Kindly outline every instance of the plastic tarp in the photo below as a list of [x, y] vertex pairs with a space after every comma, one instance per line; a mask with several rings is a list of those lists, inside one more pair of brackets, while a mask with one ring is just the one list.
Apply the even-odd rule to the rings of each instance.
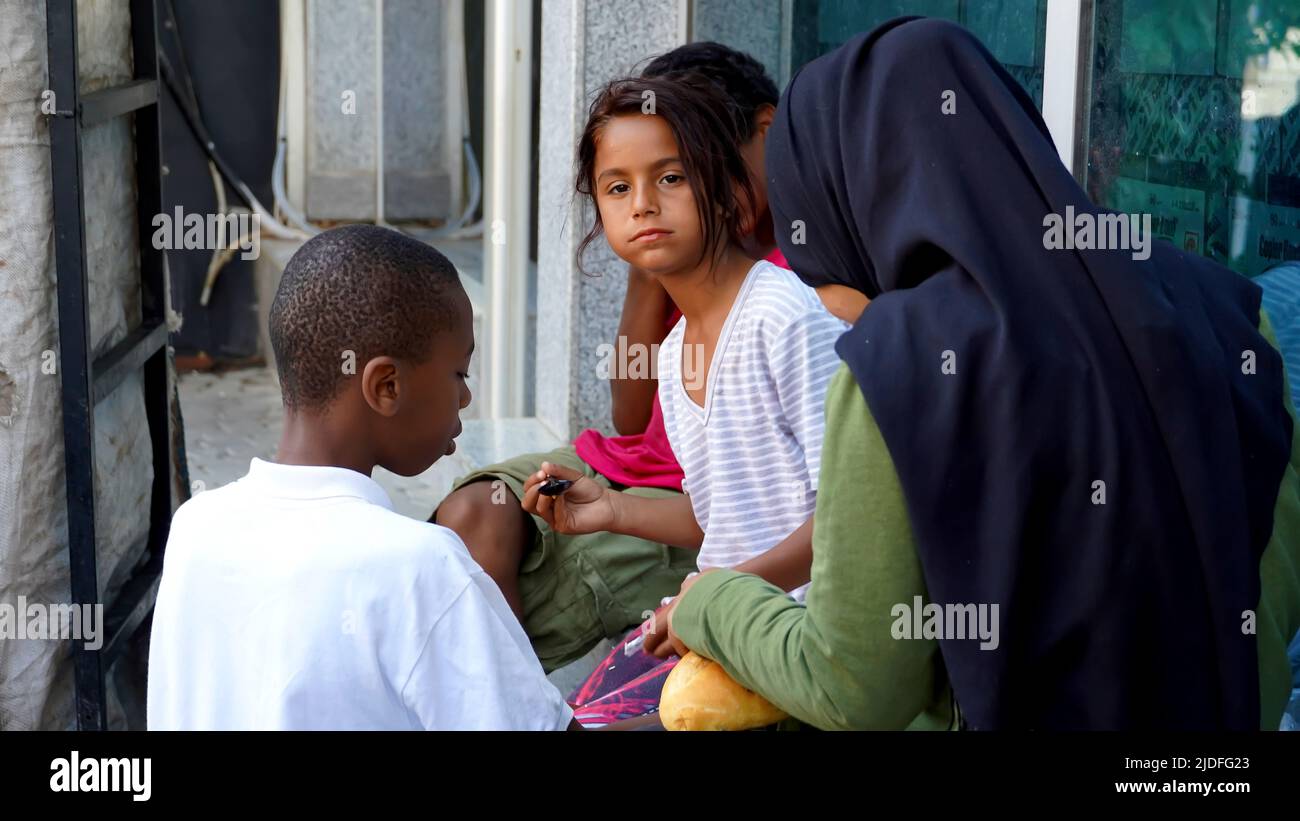
[[[60, 377], [57, 371], [57, 305], [49, 129], [40, 108], [47, 81], [45, 6], [43, 0], [0, 0], [0, 604], [51, 606], [70, 602]], [[86, 130], [82, 140], [91, 339], [97, 356], [122, 339], [141, 321], [132, 118], [124, 117]], [[102, 601], [110, 603], [144, 553], [153, 472], [142, 381], [138, 373], [129, 378], [95, 410], [98, 577]], [[71, 640], [0, 638], [0, 730], [74, 727]], [[129, 8], [122, 0], [78, 0], [78, 59], [82, 94], [132, 79]], [[111, 678], [108, 687], [110, 727], [125, 727], [122, 701], [140, 702], [142, 692], [127, 693]]]

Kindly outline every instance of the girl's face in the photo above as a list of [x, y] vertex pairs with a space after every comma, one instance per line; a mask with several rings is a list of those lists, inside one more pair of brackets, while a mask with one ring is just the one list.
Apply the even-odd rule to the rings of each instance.
[[694, 194], [687, 180], [674, 135], [664, 119], [653, 115], [629, 114], [613, 117], [597, 135], [593, 179], [593, 188], [604, 231], [611, 247], [620, 258], [651, 274], [672, 273], [695, 265], [700, 259], [703, 240]]

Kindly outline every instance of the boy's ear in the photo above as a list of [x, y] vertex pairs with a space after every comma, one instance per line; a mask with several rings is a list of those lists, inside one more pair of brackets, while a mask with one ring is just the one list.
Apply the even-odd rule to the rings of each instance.
[[756, 111], [754, 120], [757, 136], [764, 137], [774, 121], [776, 107], [764, 102]]
[[378, 356], [366, 362], [361, 375], [361, 388], [363, 397], [371, 409], [383, 416], [391, 417], [395, 415], [399, 409], [402, 396], [402, 385], [396, 360], [388, 356]]

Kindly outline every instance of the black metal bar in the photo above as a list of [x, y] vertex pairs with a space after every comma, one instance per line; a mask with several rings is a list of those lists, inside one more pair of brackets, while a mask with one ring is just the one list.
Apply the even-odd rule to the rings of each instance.
[[[51, 117], [48, 121], [50, 133], [54, 221], [54, 244], [57, 282], [71, 594], [73, 603], [94, 605], [99, 602], [96, 563], [94, 440], [83, 184], [80, 122], [78, 118]], [[77, 27], [74, 0], [46, 0], [49, 83], [59, 109], [78, 111]], [[105, 729], [104, 671], [98, 652], [86, 649], [84, 642], [73, 642], [77, 727], [82, 730]]]
[[79, 109], [83, 127], [89, 127], [128, 113], [156, 104], [158, 96], [158, 82], [154, 79], [138, 79], [123, 85], [105, 89], [85, 95], [81, 100]]
[[[135, 120], [137, 189], [138, 193], [137, 213], [140, 254], [143, 318], [146, 323], [152, 320], [165, 324], [166, 287], [164, 251], [153, 246], [153, 217], [161, 212], [163, 207], [160, 106], [153, 106], [137, 112]], [[150, 80], [157, 86], [158, 58], [155, 0], [131, 0], [132, 35], [134, 46], [135, 70], [138, 78]]]
[[138, 327], [93, 363], [93, 403], [97, 404], [116, 389], [127, 376], [140, 370], [150, 358], [167, 344], [167, 327], [154, 319]]
[[127, 642], [154, 606], [161, 578], [162, 556], [156, 553], [143, 567], [139, 568], [129, 581], [121, 589], [117, 598], [104, 620], [104, 630], [105, 640], [100, 652], [103, 665], [106, 669], [112, 666], [127, 646]]
[[[164, 199], [162, 174], [161, 105], [155, 105], [136, 113], [136, 162], [138, 199], [137, 210], [143, 319], [166, 328], [167, 276], [165, 251], [153, 245], [153, 217], [162, 212]], [[145, 402], [153, 456], [153, 476], [148, 544], [151, 564], [160, 575], [173, 509], [172, 443], [173, 439], [170, 408], [174, 389], [169, 383], [169, 353], [164, 334], [163, 343], [144, 365]], [[131, 6], [135, 72], [139, 78], [153, 80], [157, 84], [159, 76], [158, 13], [156, 0], [132, 0]], [[140, 601], [130, 612], [138, 616], [124, 625], [128, 637], [154, 605], [150, 594], [147, 605]]]
[[[56, 260], [63, 396], [63, 412], [72, 600], [78, 604], [98, 604], [94, 459], [94, 406], [135, 370], [143, 367], [145, 402], [154, 456], [147, 563], [125, 584], [105, 622], [105, 644], [97, 650], [87, 650], [84, 642], [74, 642], [77, 728], [106, 729], [105, 674], [155, 604], [171, 513], [171, 442], [166, 313], [165, 260], [161, 249], [152, 248], [152, 219], [162, 208], [161, 153], [155, 8], [153, 0], [131, 0], [133, 47], [137, 78], [133, 83], [78, 98], [75, 0], [47, 0], [47, 31], [50, 86], [59, 111], [78, 111], [79, 117], [50, 117]], [[90, 347], [81, 128], [87, 126], [135, 111], [137, 210], [143, 314], [141, 326], [92, 365]]]

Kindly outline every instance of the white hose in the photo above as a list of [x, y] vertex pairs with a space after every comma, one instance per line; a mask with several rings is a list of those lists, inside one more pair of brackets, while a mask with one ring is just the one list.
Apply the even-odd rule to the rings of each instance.
[[[275, 206], [293, 227], [309, 235], [313, 236], [320, 233], [320, 229], [309, 222], [303, 213], [296, 208], [290, 201], [285, 190], [285, 159], [287, 144], [286, 138], [282, 130], [277, 139], [277, 148], [272, 171], [272, 184]], [[283, 112], [281, 118], [283, 123]]]
[[[238, 187], [241, 194], [251, 205], [251, 210], [260, 217], [260, 226], [262, 231], [274, 238], [305, 240], [310, 239], [313, 234], [306, 231], [286, 226], [277, 220], [274, 216], [253, 194], [242, 182]], [[318, 229], [315, 233], [319, 233]]]
[[279, 210], [293, 227], [310, 236], [320, 233], [320, 229], [310, 223], [303, 212], [294, 206], [287, 195], [286, 186], [287, 122], [287, 111], [286, 100], [288, 88], [288, 73], [287, 62], [282, 48], [280, 67], [277, 121], [277, 144], [271, 179], [275, 207]]
[[[230, 257], [223, 254], [223, 248], [214, 248], [208, 266], [200, 298], [200, 305], [204, 307], [208, 305], [213, 287], [220, 271]], [[217, 202], [217, 213], [224, 219], [227, 207], [224, 183], [214, 161], [208, 160], [208, 167], [212, 181]]]
[[463, 37], [453, 36], [452, 43], [460, 59], [461, 71], [461, 85], [462, 139], [463, 153], [466, 161], [469, 186], [467, 206], [457, 218], [427, 235], [436, 238], [461, 239], [477, 237], [482, 235], [483, 230], [482, 219], [471, 225], [465, 224], [479, 208], [482, 191], [482, 181], [481, 172], [472, 145], [472, 137], [469, 120], [468, 57], [465, 47]]

